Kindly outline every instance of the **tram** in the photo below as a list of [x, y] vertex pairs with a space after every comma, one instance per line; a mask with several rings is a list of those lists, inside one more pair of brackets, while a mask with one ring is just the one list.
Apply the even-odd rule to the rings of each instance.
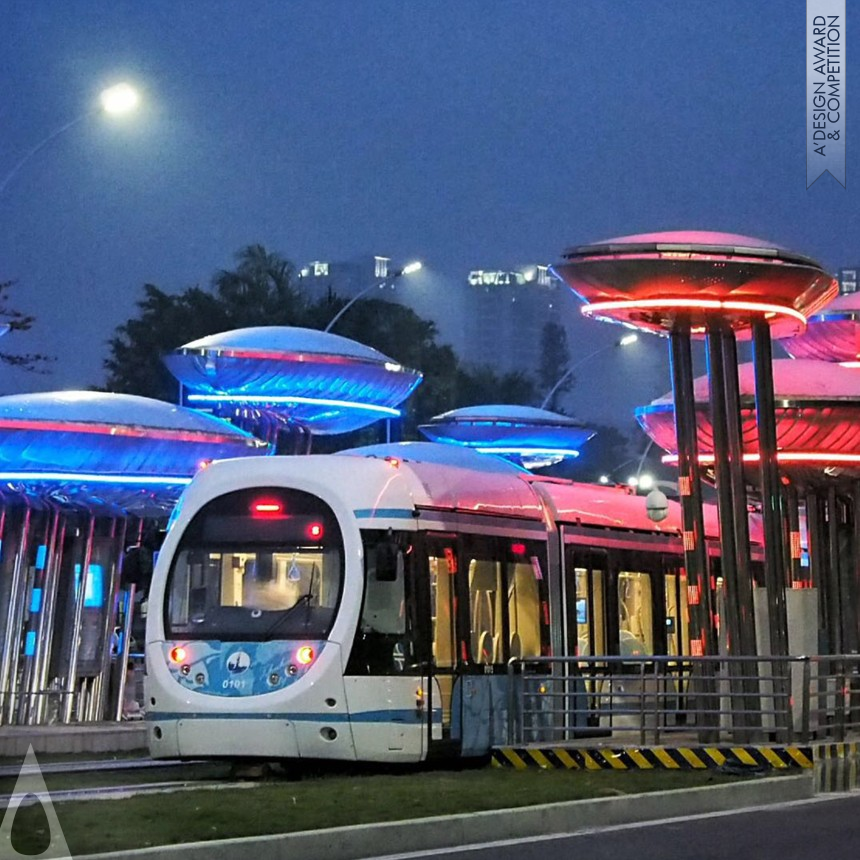
[[[619, 488], [537, 477], [499, 459], [452, 446], [418, 442], [365, 447], [338, 454], [227, 460], [214, 463], [192, 480], [175, 510], [152, 578], [146, 636], [146, 704], [150, 753], [155, 758], [333, 759], [416, 763], [436, 754], [477, 756], [505, 738], [508, 659], [541, 655], [687, 654], [687, 599], [678, 505], [673, 502], [663, 523], [649, 521], [643, 499]], [[705, 521], [712, 559], [716, 554], [717, 519], [709, 508]]]

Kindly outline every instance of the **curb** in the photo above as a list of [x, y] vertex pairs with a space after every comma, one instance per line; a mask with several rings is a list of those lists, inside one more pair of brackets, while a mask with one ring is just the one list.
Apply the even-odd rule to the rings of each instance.
[[286, 834], [191, 843], [81, 856], [77, 860], [208, 860], [281, 860], [285, 857], [296, 857], [305, 860], [352, 860], [413, 851], [453, 848], [507, 839], [570, 833], [582, 828], [631, 823], [808, 799], [814, 796], [814, 777], [810, 771], [799, 775], [756, 779], [737, 784], [547, 804], [535, 806], [394, 822], [378, 823]]
[[699, 746], [673, 747], [611, 747], [607, 746], [573, 747], [528, 746], [524, 747], [497, 747], [492, 750], [492, 762], [494, 766], [522, 770], [527, 768], [585, 770], [701, 770], [727, 767], [781, 770], [790, 769], [809, 769], [814, 767], [814, 754], [811, 746], [793, 746], [748, 745], [733, 747]]

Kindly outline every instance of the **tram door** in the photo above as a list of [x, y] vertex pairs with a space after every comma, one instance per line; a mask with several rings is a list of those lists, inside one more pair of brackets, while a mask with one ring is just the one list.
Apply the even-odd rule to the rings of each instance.
[[606, 553], [598, 551], [583, 551], [568, 544], [566, 548], [567, 591], [567, 628], [568, 634], [567, 653], [571, 655], [588, 656], [603, 655], [610, 653], [607, 649], [607, 618], [606, 585], [608, 562]]
[[459, 615], [460, 603], [457, 597], [460, 566], [458, 539], [453, 535], [449, 538], [428, 539], [425, 549], [428, 568], [429, 596], [429, 640], [431, 644], [430, 665], [431, 675], [429, 689], [431, 720], [431, 740], [454, 742], [456, 734], [452, 732], [453, 718], [453, 693], [460, 648], [463, 639], [461, 631], [466, 627]]
[[585, 549], [569, 543], [566, 547], [567, 608], [568, 654], [595, 657], [607, 655], [637, 657], [666, 653], [668, 633], [676, 628], [684, 635], [683, 618], [677, 618], [676, 606], [680, 606], [676, 585], [665, 583], [662, 560], [658, 554], [643, 552]]
[[689, 636], [688, 629], [689, 615], [686, 572], [678, 561], [670, 558], [664, 558], [666, 654], [670, 656], [684, 655], [689, 653]]
[[549, 639], [545, 541], [509, 540], [490, 535], [425, 535], [427, 568], [432, 709], [433, 717], [431, 738], [439, 749], [467, 755], [481, 754], [506, 737], [507, 688], [507, 661], [512, 657], [529, 657], [548, 653]]

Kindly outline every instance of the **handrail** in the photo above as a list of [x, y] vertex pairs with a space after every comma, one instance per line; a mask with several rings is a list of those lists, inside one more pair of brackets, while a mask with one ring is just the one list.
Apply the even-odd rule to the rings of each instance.
[[508, 663], [509, 695], [508, 743], [557, 742], [584, 737], [633, 735], [639, 743], [660, 742], [663, 737], [693, 732], [700, 742], [809, 742], [813, 740], [844, 740], [849, 733], [860, 733], [860, 654], [805, 656], [689, 656], [685, 655], [536, 657], [512, 658]]

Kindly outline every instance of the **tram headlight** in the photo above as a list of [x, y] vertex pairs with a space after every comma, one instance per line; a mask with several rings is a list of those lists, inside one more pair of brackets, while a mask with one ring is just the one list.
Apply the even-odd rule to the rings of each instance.
[[172, 662], [179, 664], [183, 663], [186, 659], [187, 655], [187, 649], [181, 646], [176, 646], [170, 650], [169, 657]]
[[298, 663], [305, 666], [310, 664], [314, 659], [315, 655], [313, 647], [308, 645], [305, 645], [298, 648], [296, 652], [296, 659]]

